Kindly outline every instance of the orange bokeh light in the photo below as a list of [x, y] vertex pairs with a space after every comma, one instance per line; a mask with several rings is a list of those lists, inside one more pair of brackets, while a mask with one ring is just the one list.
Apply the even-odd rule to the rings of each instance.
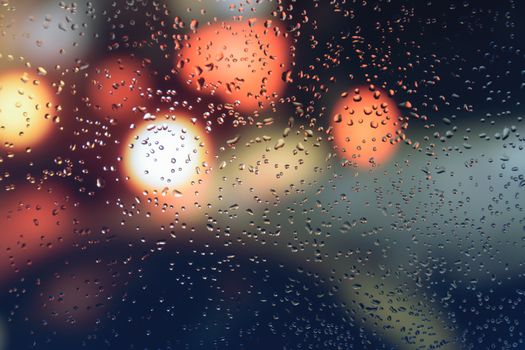
[[269, 102], [275, 101], [283, 92], [286, 84], [282, 77], [289, 68], [290, 62], [290, 49], [288, 40], [280, 26], [273, 24], [269, 21], [259, 20], [247, 20], [216, 23], [198, 29], [189, 39], [181, 51], [178, 58], [178, 66], [181, 70], [180, 78], [186, 81], [191, 81], [191, 86], [197, 90], [212, 94], [216, 93], [225, 103], [233, 104], [237, 101], [241, 102], [236, 109], [243, 112], [251, 112], [261, 107], [267, 107]]
[[133, 111], [135, 107], [145, 106], [147, 100], [145, 96], [148, 88], [152, 87], [153, 83], [148, 71], [141, 62], [137, 59], [118, 57], [113, 57], [103, 61], [95, 68], [90, 76], [90, 84], [87, 93], [92, 106], [104, 117], [109, 117], [119, 119], [129, 119], [134, 113]]
[[332, 113], [333, 138], [335, 143], [335, 147], [341, 156], [363, 168], [371, 167], [375, 165], [380, 165], [387, 161], [394, 155], [397, 148], [396, 132], [401, 129], [401, 124], [398, 119], [401, 114], [394, 100], [383, 92], [372, 86], [356, 88], [351, 92], [343, 94], [341, 99], [335, 106]]
[[50, 132], [53, 125], [52, 116], [52, 109], [55, 103], [55, 96], [51, 87], [41, 77], [19, 70], [14, 70], [0, 74], [0, 141], [3, 145], [12, 149], [19, 149], [32, 147], [43, 141], [46, 135]]

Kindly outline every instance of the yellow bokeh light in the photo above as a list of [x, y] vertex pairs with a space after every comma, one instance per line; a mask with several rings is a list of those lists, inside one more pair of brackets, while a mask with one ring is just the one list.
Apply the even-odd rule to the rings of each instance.
[[323, 145], [316, 141], [317, 134], [307, 135], [303, 130], [286, 128], [283, 136], [284, 127], [276, 125], [266, 128], [253, 130], [244, 134], [239, 146], [222, 153], [218, 158], [219, 165], [216, 177], [221, 187], [225, 187], [224, 198], [230, 198], [237, 202], [244, 201], [253, 202], [291, 196], [309, 189], [313, 183], [322, 178], [323, 174], [321, 164], [325, 163], [329, 150]]
[[0, 73], [0, 140], [4, 146], [14, 149], [18, 149], [32, 147], [42, 141], [49, 132], [52, 126], [52, 122], [49, 117], [51, 108], [54, 104], [54, 98], [51, 88], [47, 86], [40, 80], [28, 73], [21, 71], [11, 71], [4, 73]]

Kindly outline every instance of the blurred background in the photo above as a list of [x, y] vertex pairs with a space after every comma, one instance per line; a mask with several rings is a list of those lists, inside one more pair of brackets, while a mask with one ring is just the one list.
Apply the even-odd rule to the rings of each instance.
[[523, 128], [525, 89], [525, 7], [521, 1], [289, 0], [118, 0], [114, 1], [0, 0], [0, 350], [28, 349], [524, 349], [525, 160]]

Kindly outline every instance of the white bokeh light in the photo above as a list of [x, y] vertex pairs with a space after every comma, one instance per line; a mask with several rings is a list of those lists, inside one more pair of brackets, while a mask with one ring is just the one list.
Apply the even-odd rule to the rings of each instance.
[[183, 123], [178, 121], [159, 122], [147, 123], [140, 127], [130, 141], [127, 156], [127, 165], [130, 180], [147, 190], [157, 190], [161, 191], [166, 188], [173, 190], [188, 184], [197, 173], [203, 161], [203, 152], [201, 142], [197, 134]]
[[51, 67], [56, 65], [67, 66], [75, 65], [78, 60], [84, 61], [98, 43], [92, 39], [101, 24], [102, 19], [97, 17], [97, 10], [101, 5], [100, 0], [84, 2], [64, 2], [57, 0], [44, 0], [40, 1], [18, 0], [13, 14], [10, 18], [11, 24], [5, 27], [5, 32], [0, 37], [0, 52], [6, 48], [12, 50], [9, 54], [24, 56], [35, 65], [40, 65]]

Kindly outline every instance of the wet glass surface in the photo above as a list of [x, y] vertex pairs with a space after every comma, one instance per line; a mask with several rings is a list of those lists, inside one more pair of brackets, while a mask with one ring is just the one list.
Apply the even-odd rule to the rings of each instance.
[[525, 163], [523, 126], [525, 91], [525, 6], [521, 1], [283, 0], [120, 0], [116, 1], [0, 0], [0, 350], [32, 349], [524, 349]]

